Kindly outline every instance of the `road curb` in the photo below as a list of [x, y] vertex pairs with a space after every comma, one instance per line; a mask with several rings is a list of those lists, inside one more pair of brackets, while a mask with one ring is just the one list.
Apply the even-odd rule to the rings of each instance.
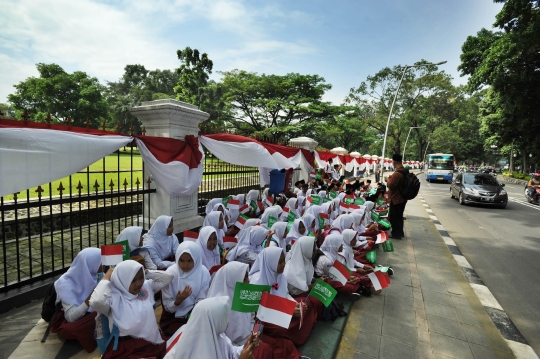
[[538, 356], [508, 316], [504, 310], [464, 256], [429, 206], [423, 196], [417, 195], [428, 215], [430, 219], [434, 224], [438, 231], [467, 280], [494, 324], [514, 354], [516, 358], [523, 359], [539, 359]]
[[523, 186], [527, 185], [528, 181], [517, 179], [511, 177], [507, 177], [502, 175], [500, 175], [504, 180], [511, 183], [523, 185]]

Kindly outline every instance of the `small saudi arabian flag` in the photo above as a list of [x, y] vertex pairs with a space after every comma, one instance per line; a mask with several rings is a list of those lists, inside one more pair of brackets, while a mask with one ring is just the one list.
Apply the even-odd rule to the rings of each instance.
[[255, 312], [258, 310], [261, 299], [263, 292], [269, 293], [271, 289], [271, 285], [259, 285], [240, 282], [237, 282], [235, 288], [233, 300], [231, 309], [238, 312], [242, 312], [246, 313]]
[[319, 213], [318, 219], [319, 223], [319, 228], [322, 229], [324, 228], [325, 224], [329, 223], [329, 215], [326, 213]]
[[381, 219], [380, 218], [379, 214], [374, 211], [372, 211], [371, 214], [371, 219], [376, 222], [377, 222]]
[[373, 264], [376, 263], [376, 250], [366, 251], [366, 260], [371, 263]]
[[365, 200], [361, 197], [359, 197], [354, 200], [354, 204], [359, 205], [363, 205], [365, 204]]
[[287, 222], [292, 223], [290, 222], [294, 222], [297, 216], [293, 211], [289, 211], [287, 217]]
[[321, 203], [321, 197], [317, 195], [312, 195], [307, 199], [314, 205], [320, 205]]
[[387, 229], [391, 228], [391, 226], [390, 222], [386, 219], [383, 218], [376, 222], [380, 224]]
[[340, 282], [344, 286], [351, 275], [351, 271], [337, 260], [336, 259], [329, 271], [329, 275], [331, 276], [333, 280]]
[[313, 286], [309, 294], [309, 295], [318, 299], [327, 307], [328, 307], [338, 292], [329, 284], [319, 279], [318, 279]]
[[394, 248], [392, 240], [388, 240], [382, 243], [382, 247], [384, 252], [394, 252]]
[[268, 228], [270, 228], [277, 222], [277, 218], [272, 216], [269, 216], [268, 219]]

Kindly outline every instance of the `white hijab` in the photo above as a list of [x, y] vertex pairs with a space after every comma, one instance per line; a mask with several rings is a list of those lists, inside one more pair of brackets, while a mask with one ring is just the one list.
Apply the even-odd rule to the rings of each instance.
[[322, 201], [326, 198], [326, 193], [328, 193], [324, 190], [320, 191], [319, 190], [318, 194], [321, 198], [321, 202]]
[[135, 261], [131, 260], [127, 260], [122, 262], [115, 267], [111, 277], [110, 284], [111, 294], [110, 305], [113, 319], [122, 334], [144, 339], [154, 344], [158, 344], [163, 342], [155, 317], [154, 308], [154, 293], [151, 286], [145, 281], [138, 295], [130, 294], [129, 288], [134, 278], [139, 271], [144, 269], [142, 265]]
[[253, 284], [268, 285], [272, 286], [270, 293], [285, 298], [288, 296], [287, 281], [286, 277], [282, 274], [277, 274], [277, 269], [280, 257], [283, 253], [283, 249], [276, 247], [268, 247], [260, 252], [249, 273], [250, 283]]
[[[286, 238], [286, 244], [290, 244], [292, 240], [298, 240], [299, 238], [308, 234], [308, 230], [306, 224], [305, 224], [303, 219], [296, 219], [294, 222], [292, 227]], [[301, 222], [304, 226], [304, 233], [300, 233], [299, 226]]]
[[354, 230], [350, 229], [345, 229], [343, 232], [343, 251], [339, 253], [340, 255], [344, 257], [346, 262], [346, 266], [352, 270], [355, 266], [355, 262], [353, 248], [350, 244], [350, 241], [357, 236], [358, 232]]
[[237, 233], [235, 237], [239, 239], [241, 235], [251, 227], [255, 226], [260, 223], [260, 220], [257, 218], [251, 218], [247, 220], [246, 221], [242, 229]]
[[161, 259], [163, 260], [168, 257], [174, 253], [175, 243], [178, 243], [178, 240], [174, 233], [170, 236], [167, 235], [167, 228], [168, 228], [173, 217], [163, 215], [158, 217], [147, 234], [144, 235], [144, 245], [150, 250], [152, 249], [156, 251]]
[[222, 198], [214, 198], [208, 202], [206, 208], [205, 212], [207, 216], [211, 211], [213, 211], [214, 206], [219, 203], [222, 203]]
[[[223, 219], [225, 219], [225, 214], [224, 214], [220, 211], [212, 211], [206, 216], [203, 223], [203, 227], [208, 226], [212, 226], [216, 231], [216, 233], [218, 238], [218, 242], [223, 248], [223, 237], [225, 236], [225, 232], [224, 229], [226, 228], [219, 228], [219, 222], [220, 216], [223, 216]], [[223, 226], [224, 227], [225, 227], [225, 220]]]
[[280, 206], [271, 206], [266, 209], [263, 213], [261, 217], [261, 226], [268, 229], [268, 221], [269, 217], [272, 217], [276, 218], [279, 222], [280, 216], [283, 211]]
[[364, 205], [365, 209], [365, 213], [366, 213], [363, 224], [365, 226], [369, 225], [372, 222], [371, 217], [371, 212], [373, 209], [375, 205], [375, 203], [370, 201], [366, 201]]
[[308, 208], [307, 208], [304, 214], [304, 216], [308, 215], [312, 215], [315, 219], [315, 228], [316, 230], [319, 229], [318, 217], [322, 210], [322, 207], [319, 205], [312, 205]]
[[351, 229], [351, 225], [352, 227], [354, 223], [354, 218], [352, 215], [348, 214], [342, 214], [332, 223], [332, 227], [338, 229], [342, 232], [346, 229]]
[[[242, 282], [249, 269], [248, 264], [234, 261], [228, 263], [218, 270], [215, 275], [210, 286], [207, 298], [223, 296], [227, 296], [229, 300], [229, 307], [231, 307], [234, 295], [235, 287], [237, 282]], [[235, 311], [231, 311], [228, 321], [228, 325], [225, 333], [234, 345], [243, 345], [251, 332], [251, 313], [243, 313]]]
[[[229, 210], [221, 203], [216, 203], [213, 208], [212, 211], [217, 211], [222, 212], [224, 217], [225, 223], [228, 227], [229, 226], [231, 225], [231, 219], [232, 217]], [[233, 222], [232, 222], [233, 225], [235, 223]]]
[[188, 323], [179, 330], [181, 334], [180, 338], [174, 348], [174, 358], [179, 359], [198, 359], [202, 358], [223, 359], [233, 358], [234, 354], [230, 352], [233, 347], [229, 339], [225, 334], [227, 327], [230, 310], [229, 297], [219, 296], [221, 297], [208, 298], [200, 301], [192, 313]]
[[[306, 197], [304, 196], [298, 196], [297, 199], [298, 207], [297, 212], [300, 216], [302, 213], [302, 211], [304, 207], [304, 202], [306, 199]], [[308, 203], [310, 202], [305, 201]]]
[[199, 248], [199, 249], [202, 254], [201, 258], [202, 260], [202, 265], [205, 266], [209, 271], [212, 267], [220, 264], [220, 256], [218, 246], [216, 246], [212, 252], [207, 247], [208, 240], [212, 233], [216, 233], [215, 227], [207, 226], [206, 227], [202, 227], [199, 233], [198, 240], [195, 242]]
[[288, 284], [304, 292], [308, 292], [309, 290], [308, 286], [312, 281], [314, 273], [314, 268], [312, 262], [312, 258], [314, 241], [314, 237], [302, 236], [294, 245], [291, 250], [290, 258], [286, 264], [284, 274], [287, 280]]
[[315, 226], [313, 230], [315, 231], [317, 228], [316, 223], [316, 219], [314, 215], [310, 214], [304, 214], [304, 216], [302, 218], [306, 227], [307, 232], [309, 233], [310, 230], [312, 230], [313, 223]]
[[358, 232], [359, 233], [364, 233], [366, 229], [363, 224], [363, 220], [362, 220], [365, 214], [365, 210], [362, 206], [361, 208], [354, 210], [351, 214], [355, 220], [354, 222], [355, 228]]
[[[231, 225], [233, 225], [236, 221], [239, 215], [239, 209], [232, 209], [227, 208], [229, 219], [230, 226]], [[239, 200], [239, 197], [233, 195], [232, 198], [233, 199], [235, 200]]]
[[57, 297], [56, 301], [63, 301], [68, 304], [80, 306], [93, 291], [97, 283], [97, 273], [101, 264], [101, 250], [97, 248], [86, 248], [78, 253], [67, 272], [62, 275], [54, 284], [57, 293]]
[[295, 208], [298, 202], [298, 199], [294, 197], [287, 199], [287, 201], [285, 207], [286, 208], [289, 210], [288, 212], [284, 210], [281, 216], [281, 220], [286, 221], [287, 221], [287, 218], [290, 212], [295, 213], [297, 216], [298, 218], [298, 212]]
[[277, 241], [279, 247], [285, 250], [286, 245], [285, 234], [287, 227], [287, 222], [276, 222], [271, 228], [271, 230], [275, 232], [272, 237], [273, 239]]
[[249, 251], [257, 251], [266, 237], [267, 233], [267, 230], [259, 226], [253, 226], [247, 230], [242, 233], [238, 240], [238, 244], [233, 248], [229, 252], [226, 257], [228, 261], [232, 261], [236, 259], [243, 254]]
[[333, 263], [337, 259], [339, 247], [343, 244], [343, 236], [338, 233], [332, 233], [327, 236], [324, 241], [320, 248], [320, 249], [325, 255]]
[[[177, 249], [175, 257], [176, 263], [172, 265], [167, 269], [167, 273], [174, 275], [173, 279], [169, 285], [169, 290], [172, 296], [174, 297], [178, 291], [182, 291], [188, 284], [192, 289], [192, 294], [181, 303], [175, 313], [175, 318], [184, 317], [193, 307], [199, 292], [207, 286], [210, 280], [210, 275], [208, 269], [202, 265], [202, 256], [199, 245], [193, 242], [187, 241], [181, 243]], [[183, 253], [188, 253], [192, 258], [194, 262], [194, 266], [190, 271], [186, 273], [181, 270], [178, 264], [180, 258]]]
[[245, 203], [245, 194], [238, 194], [238, 196], [237, 196], [240, 201], [240, 206], [243, 206]]
[[123, 241], [128, 241], [130, 252], [132, 252], [139, 248], [140, 248], [140, 243], [141, 235], [143, 228], [135, 226], [131, 226], [125, 228], [118, 236], [115, 243]]
[[247, 195], [246, 198], [246, 203], [249, 204], [250, 204], [252, 200], [256, 202], [257, 202], [259, 197], [260, 191], [258, 190], [250, 190]]

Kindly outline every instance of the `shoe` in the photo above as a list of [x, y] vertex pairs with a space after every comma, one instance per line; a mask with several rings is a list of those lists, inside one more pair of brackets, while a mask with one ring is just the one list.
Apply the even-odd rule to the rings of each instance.
[[387, 271], [387, 273], [390, 275], [388, 276], [392, 276], [394, 275], [394, 271], [390, 266]]
[[349, 296], [350, 300], [354, 302], [359, 300], [361, 296], [361, 294], [356, 292], [353, 293]]
[[359, 290], [360, 294], [367, 297], [371, 296], [371, 290], [368, 288], [362, 285], [361, 286]]
[[403, 237], [399, 237], [391, 235], [390, 234], [389, 238], [394, 239], [400, 240], [404, 238]]

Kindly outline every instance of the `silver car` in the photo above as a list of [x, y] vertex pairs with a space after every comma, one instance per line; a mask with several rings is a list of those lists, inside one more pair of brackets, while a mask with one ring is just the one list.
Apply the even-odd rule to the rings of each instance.
[[508, 197], [507, 192], [502, 188], [506, 185], [500, 183], [492, 175], [485, 173], [460, 173], [454, 179], [450, 187], [450, 194], [451, 198], [457, 198], [461, 205], [472, 203], [483, 204], [505, 208], [508, 201]]

